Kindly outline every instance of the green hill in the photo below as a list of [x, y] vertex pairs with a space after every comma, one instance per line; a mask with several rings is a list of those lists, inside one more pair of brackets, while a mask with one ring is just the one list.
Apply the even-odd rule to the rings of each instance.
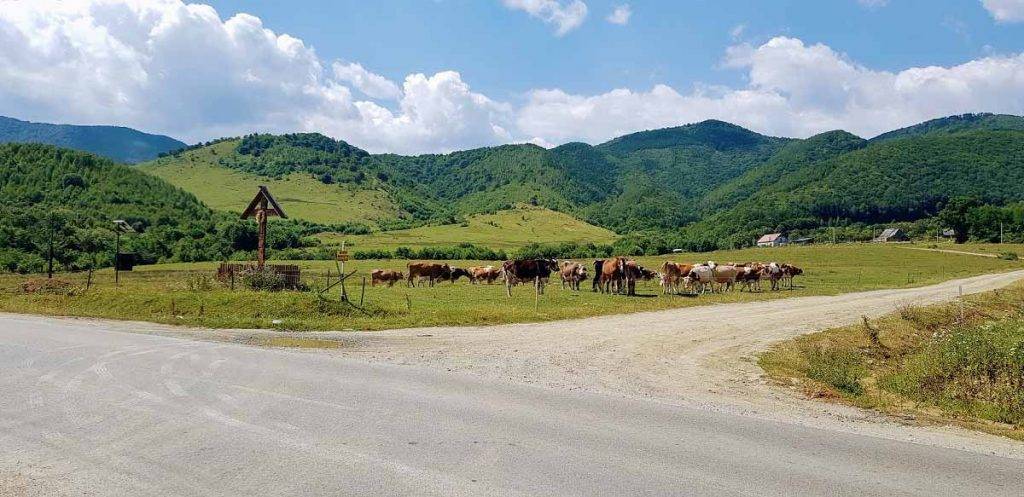
[[1011, 130], [1024, 131], [1024, 118], [1018, 116], [983, 113], [952, 116], [930, 120], [916, 125], [888, 132], [875, 137], [870, 141], [877, 142], [919, 136], [929, 134], [947, 134], [977, 130]]
[[90, 152], [124, 163], [138, 163], [156, 158], [159, 154], [183, 148], [185, 144], [170, 137], [145, 133], [130, 128], [110, 126], [87, 126], [58, 124], [36, 123], [0, 116], [0, 143], [41, 143]]
[[844, 131], [833, 131], [802, 139], [768, 137], [722, 121], [708, 121], [679, 127], [633, 133], [598, 145], [571, 143], [548, 150], [527, 143], [419, 156], [373, 155], [348, 144], [316, 134], [252, 135], [181, 153], [149, 163], [142, 168], [188, 190], [218, 209], [238, 209], [256, 183], [267, 183], [291, 204], [294, 217], [323, 222], [362, 222], [388, 230], [424, 224], [451, 225], [468, 216], [530, 204], [554, 210], [618, 233], [658, 233], [668, 239], [660, 246], [677, 245], [695, 249], [745, 245], [767, 230], [813, 230], [827, 225], [878, 224], [932, 217], [952, 196], [969, 195], [997, 204], [1024, 200], [1020, 143], [1024, 129], [1024, 118], [979, 113], [935, 120], [865, 140]]
[[607, 244], [616, 240], [616, 235], [609, 230], [588, 224], [566, 214], [539, 207], [518, 206], [514, 208], [490, 214], [480, 214], [469, 216], [464, 223], [436, 225], [362, 235], [342, 235], [326, 233], [319, 237], [327, 243], [338, 245], [343, 240], [355, 250], [387, 249], [391, 250], [403, 246], [413, 248], [433, 246], [453, 246], [465, 243], [496, 249], [514, 249], [538, 242], [553, 243], [590, 243]]
[[[363, 222], [370, 224], [399, 217], [403, 214], [384, 191], [351, 183], [326, 183], [310, 172], [301, 172], [281, 166], [278, 176], [262, 176], [257, 173], [266, 173], [268, 169], [257, 168], [250, 162], [242, 162], [248, 166], [223, 167], [221, 160], [242, 161], [253, 157], [235, 152], [241, 140], [226, 140], [209, 146], [183, 152], [175, 157], [167, 157], [139, 166], [141, 170], [159, 177], [176, 186], [192, 193], [201, 201], [216, 210], [240, 212], [245, 208], [259, 185], [266, 185], [280, 202], [286, 206], [286, 213], [291, 217], [324, 224]], [[279, 163], [265, 161], [273, 167]], [[283, 159], [280, 164], [287, 164]]]

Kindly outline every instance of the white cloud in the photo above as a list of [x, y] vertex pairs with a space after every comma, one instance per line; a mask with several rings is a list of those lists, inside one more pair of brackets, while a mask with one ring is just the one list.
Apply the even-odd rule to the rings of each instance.
[[645, 92], [619, 89], [596, 95], [572, 95], [557, 89], [532, 91], [526, 104], [517, 112], [517, 128], [523, 135], [540, 137], [551, 142], [582, 140], [595, 143], [632, 131], [677, 125], [712, 118], [730, 121], [767, 134], [804, 137], [832, 129], [843, 129], [868, 137], [891, 129], [942, 116], [971, 112], [996, 112], [1024, 114], [1024, 54], [1009, 57], [991, 56], [950, 67], [919, 67], [896, 72], [875, 71], [858, 64], [823, 44], [807, 45], [795, 38], [777, 37], [760, 46], [740, 45], [729, 49], [723, 66], [746, 71], [749, 82], [744, 88], [700, 87], [686, 94], [661, 84]]
[[627, 4], [623, 4], [615, 7], [611, 13], [605, 19], [610, 23], [618, 25], [624, 25], [628, 24], [632, 15], [631, 5]]
[[375, 99], [397, 100], [401, 95], [401, 91], [398, 85], [384, 77], [366, 70], [363, 66], [357, 63], [348, 63], [336, 62], [332, 65], [334, 76], [340, 81], [347, 82], [367, 96]]
[[970, 112], [1024, 113], [1024, 54], [988, 56], [953, 66], [915, 67], [896, 72], [873, 70], [822, 44], [807, 44], [796, 38], [778, 37], [759, 45], [740, 44], [727, 49], [722, 68], [743, 72], [745, 84], [733, 87], [696, 86], [693, 90], [656, 85], [648, 90], [616, 89], [597, 94], [574, 94], [557, 88], [529, 90], [515, 106], [474, 91], [457, 71], [409, 75], [399, 84], [353, 62], [325, 62], [300, 39], [266, 29], [260, 19], [243, 13], [223, 21], [211, 7], [172, 0], [39, 0], [0, 10], [0, 114], [40, 121], [124, 125], [194, 141], [254, 132], [318, 131], [376, 152], [417, 153], [445, 151], [513, 142], [531, 142], [546, 146], [577, 140], [595, 143], [638, 130], [679, 125], [711, 118], [730, 121], [767, 134], [802, 137], [839, 127], [864, 136], [942, 116]]
[[1013, 22], [1024, 22], [1024, 0], [980, 0], [983, 5], [997, 21], [1010, 23]]
[[556, 0], [501, 0], [507, 8], [524, 11], [533, 17], [540, 19], [546, 23], [554, 25], [556, 29], [556, 35], [562, 36], [582, 25], [588, 13], [587, 5], [581, 0], [570, 0], [566, 1]]
[[[0, 109], [5, 114], [35, 120], [80, 123], [115, 123], [193, 141], [252, 132], [321, 131], [375, 151], [424, 152], [501, 143], [511, 139], [505, 127], [507, 108], [471, 91], [457, 72], [445, 72], [430, 76], [416, 74], [407, 77], [402, 91], [396, 84], [355, 64], [325, 64], [302, 40], [266, 29], [259, 18], [242, 13], [223, 21], [212, 7], [173, 0], [36, 0], [0, 10]], [[352, 87], [371, 98], [392, 100], [396, 110], [353, 96]]]

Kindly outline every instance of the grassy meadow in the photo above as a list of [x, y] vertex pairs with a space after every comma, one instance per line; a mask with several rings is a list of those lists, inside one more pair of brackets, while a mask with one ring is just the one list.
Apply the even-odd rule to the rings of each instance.
[[797, 385], [810, 397], [827, 399], [881, 411], [926, 423], [951, 423], [1024, 440], [1024, 284], [1019, 283], [1006, 289], [964, 297], [963, 302], [922, 307], [903, 307], [893, 314], [855, 325], [799, 337], [776, 346], [761, 356], [759, 363], [771, 378], [783, 384]]
[[592, 225], [563, 213], [539, 207], [520, 206], [513, 209], [499, 211], [495, 213], [468, 216], [466, 223], [421, 227], [360, 235], [342, 235], [326, 233], [319, 236], [326, 244], [339, 245], [343, 239], [352, 250], [393, 249], [403, 246], [413, 248], [433, 246], [453, 246], [462, 243], [469, 243], [494, 249], [513, 249], [537, 242], [551, 243], [572, 242], [585, 243], [590, 242], [602, 244], [614, 242], [616, 235], [612, 231]]
[[364, 222], [373, 225], [376, 220], [396, 218], [399, 210], [382, 191], [337, 184], [325, 184], [307, 174], [294, 173], [279, 179], [264, 177], [216, 165], [219, 156], [231, 153], [238, 144], [236, 139], [185, 152], [182, 159], [164, 158], [140, 166], [141, 170], [159, 177], [195, 195], [198, 199], [214, 209], [242, 212], [260, 185], [266, 185], [282, 205], [289, 217], [322, 223]]
[[[663, 296], [656, 282], [640, 283], [637, 297], [614, 296], [592, 293], [587, 285], [582, 293], [562, 289], [558, 281], [548, 285], [546, 293], [537, 299], [531, 287], [521, 285], [513, 290], [513, 298], [507, 298], [503, 285], [470, 285], [466, 280], [429, 287], [408, 288], [403, 284], [365, 288], [363, 311], [338, 302], [337, 291], [331, 291], [330, 300], [320, 301], [314, 292], [287, 291], [271, 293], [227, 288], [211, 278], [217, 263], [171, 264], [138, 267], [133, 273], [122, 273], [122, 284], [115, 289], [111, 270], [95, 272], [92, 287], [85, 291], [86, 274], [59, 274], [75, 288], [70, 294], [26, 294], [18, 288], [29, 276], [0, 274], [0, 311], [137, 320], [219, 328], [276, 328], [296, 330], [365, 330], [438, 325], [481, 325], [552, 320], [665, 309], [714, 303], [752, 301], [814, 295], [830, 295], [863, 290], [924, 285], [960, 277], [1022, 268], [1022, 262], [947, 253], [906, 250], [891, 246], [854, 244], [743, 250], [637, 258], [644, 266], [655, 267], [664, 261], [777, 261], [797, 264], [807, 271], [793, 290], [757, 293], [738, 292], [700, 296]], [[359, 271], [348, 288], [350, 296], [358, 302], [360, 295], [360, 279], [375, 268], [405, 269], [406, 261], [350, 261], [345, 269]], [[303, 279], [311, 286], [322, 286], [328, 271], [338, 275], [333, 261], [296, 261], [303, 269]], [[449, 261], [455, 266], [494, 263], [484, 261]]]

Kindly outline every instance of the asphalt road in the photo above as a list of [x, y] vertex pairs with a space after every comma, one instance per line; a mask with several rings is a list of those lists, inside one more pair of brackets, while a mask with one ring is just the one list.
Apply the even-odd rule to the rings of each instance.
[[115, 331], [99, 322], [4, 316], [0, 320], [0, 494], [23, 495], [581, 495], [953, 495], [1020, 496], [1024, 485], [1024, 461], [743, 417], [738, 415], [593, 394], [576, 394], [418, 367], [367, 363], [314, 352], [276, 350]]

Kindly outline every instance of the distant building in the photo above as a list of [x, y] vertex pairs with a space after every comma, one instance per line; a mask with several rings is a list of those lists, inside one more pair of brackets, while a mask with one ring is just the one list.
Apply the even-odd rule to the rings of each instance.
[[775, 233], [771, 234], [766, 234], [757, 240], [757, 247], [777, 247], [787, 245], [789, 242], [788, 238], [784, 235], [780, 233]]
[[801, 237], [803, 238], [798, 238], [790, 240], [790, 244], [801, 245], [808, 245], [814, 243], [814, 237]]
[[941, 236], [945, 238], [955, 238], [956, 236], [956, 231], [953, 229], [945, 229], [941, 231]]
[[910, 241], [910, 237], [900, 228], [887, 228], [877, 237], [872, 240], [875, 242], [882, 243], [905, 242]]

